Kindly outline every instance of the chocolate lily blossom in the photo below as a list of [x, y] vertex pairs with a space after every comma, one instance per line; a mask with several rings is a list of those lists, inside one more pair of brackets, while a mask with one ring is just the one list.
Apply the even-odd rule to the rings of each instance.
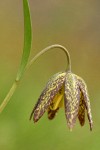
[[[64, 106], [67, 123], [70, 130], [74, 127], [77, 119], [78, 117], [81, 126], [83, 126], [85, 122], [85, 113], [87, 113], [88, 121], [89, 119], [90, 130], [92, 130], [93, 123], [92, 118], [90, 103], [86, 84], [84, 80], [80, 77], [76, 75], [71, 72], [71, 67], [69, 67], [68, 71], [62, 72], [60, 72], [52, 76], [50, 80], [48, 82], [46, 86], [40, 96], [31, 114], [30, 119], [33, 118], [34, 122], [37, 122], [43, 115], [47, 110], [48, 115], [48, 119], [52, 120], [56, 115], [59, 109]], [[70, 61], [69, 54], [68, 56], [68, 57]], [[69, 61], [68, 61], [69, 63], [71, 62]]]
[[85, 110], [86, 110], [90, 126], [90, 130], [92, 130], [92, 123], [93, 125], [92, 118], [90, 104], [87, 88], [86, 84], [83, 79], [76, 75], [70, 72], [62, 72], [55, 74], [49, 81], [46, 86], [39, 98], [31, 114], [30, 119], [33, 117], [34, 122], [37, 122], [43, 115], [46, 110], [48, 113], [48, 117], [50, 120], [54, 118], [58, 110], [64, 105], [65, 109], [65, 114], [67, 121], [68, 126], [71, 130], [73, 128], [76, 122], [77, 117], [78, 118], [81, 125], [83, 126], [85, 121]]

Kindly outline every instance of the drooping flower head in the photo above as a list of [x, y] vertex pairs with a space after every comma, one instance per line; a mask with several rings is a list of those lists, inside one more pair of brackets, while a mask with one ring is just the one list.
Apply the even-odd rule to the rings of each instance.
[[39, 98], [31, 114], [30, 119], [33, 117], [34, 122], [36, 122], [42, 117], [46, 110], [48, 114], [48, 118], [51, 120], [54, 118], [58, 111], [63, 105], [65, 109], [65, 114], [67, 121], [68, 126], [71, 130], [73, 128], [76, 122], [77, 117], [82, 127], [84, 125], [85, 121], [85, 111], [87, 114], [90, 126], [90, 130], [92, 130], [92, 126], [93, 124], [91, 112], [90, 102], [89, 98], [86, 84], [82, 78], [74, 74], [70, 71], [66, 71], [68, 72], [61, 72], [56, 74], [50, 79], [42, 93]]

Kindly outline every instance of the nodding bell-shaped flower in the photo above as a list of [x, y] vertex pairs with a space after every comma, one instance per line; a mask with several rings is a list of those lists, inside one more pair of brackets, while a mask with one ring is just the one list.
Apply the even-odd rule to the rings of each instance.
[[85, 121], [85, 113], [87, 113], [88, 121], [89, 119], [90, 130], [92, 130], [93, 123], [92, 118], [90, 103], [86, 84], [82, 78], [76, 75], [71, 72], [71, 61], [70, 56], [68, 51], [65, 47], [55, 44], [57, 45], [52, 45], [48, 47], [43, 50], [38, 54], [34, 58], [35, 61], [40, 55], [53, 48], [58, 48], [62, 49], [65, 53], [67, 57], [68, 66], [67, 71], [63, 72], [60, 72], [54, 75], [51, 78], [48, 82], [46, 86], [40, 96], [31, 114], [30, 119], [33, 118], [34, 122], [36, 122], [42, 117], [46, 110], [48, 114], [48, 119], [52, 120], [56, 115], [59, 109], [64, 106], [67, 123], [70, 130], [73, 128], [76, 122], [77, 117], [82, 127], [84, 125]]
[[88, 117], [90, 128], [91, 131], [92, 129], [93, 124], [91, 112], [90, 102], [89, 98], [86, 84], [82, 78], [74, 74], [70, 71], [66, 71], [68, 72], [61, 72], [56, 74], [50, 79], [42, 93], [39, 98], [31, 114], [30, 119], [33, 117], [34, 122], [36, 122], [42, 117], [46, 110], [48, 114], [48, 118], [51, 120], [54, 118], [58, 111], [63, 105], [65, 109], [65, 114], [67, 121], [68, 127], [69, 127], [71, 131], [76, 122], [77, 117], [82, 127], [84, 125], [85, 121], [85, 112], [86, 112]]

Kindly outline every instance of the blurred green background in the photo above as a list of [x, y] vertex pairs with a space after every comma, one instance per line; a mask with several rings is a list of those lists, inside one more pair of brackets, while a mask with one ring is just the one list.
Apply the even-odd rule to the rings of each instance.
[[[49, 45], [57, 43], [61, 44], [67, 47], [71, 56], [72, 64], [72, 71], [76, 74], [84, 78], [88, 86], [90, 97], [93, 117], [94, 125], [92, 133], [89, 130], [89, 126], [87, 118], [86, 123], [84, 127], [80, 127], [78, 120], [75, 127], [71, 133], [66, 124], [64, 109], [61, 109], [56, 117], [53, 121], [48, 121], [46, 112], [39, 122], [35, 124], [31, 121], [29, 121], [29, 117], [32, 110], [41, 92], [49, 78], [55, 73], [64, 70], [66, 67], [66, 58], [64, 53], [60, 50], [56, 49], [50, 51], [39, 58], [25, 75], [20, 85], [17, 89], [11, 100], [5, 109], [0, 116], [0, 150], [42, 150], [40, 149], [49, 150], [70, 150], [75, 149], [80, 150], [96, 150], [100, 149], [100, 66], [100, 1], [98, 0], [41, 0], [29, 0], [31, 11], [33, 31], [33, 41], [31, 54], [30, 59], [37, 53], [42, 49]], [[0, 2], [0, 104], [14, 81], [19, 66], [22, 52], [23, 44], [23, 19], [22, 0], [5, 0]]]

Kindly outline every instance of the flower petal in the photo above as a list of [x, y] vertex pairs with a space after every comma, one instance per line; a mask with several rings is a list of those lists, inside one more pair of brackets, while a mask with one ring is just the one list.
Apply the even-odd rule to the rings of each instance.
[[40, 96], [40, 99], [39, 97], [38, 101], [35, 106], [31, 114], [30, 119], [31, 119], [33, 115], [33, 118], [34, 122], [38, 121], [39, 119], [44, 113], [48, 108], [52, 102], [52, 100], [53, 100], [55, 96], [62, 87], [65, 80], [65, 78], [66, 72], [61, 72], [56, 74], [49, 80], [49, 81], [46, 86], [46, 88], [45, 88]]
[[64, 98], [65, 104], [65, 112], [67, 120], [68, 125], [71, 130], [74, 126], [76, 122], [77, 114], [78, 116], [79, 104], [80, 96], [80, 92], [77, 79], [75, 75], [70, 72], [66, 75], [65, 84], [65, 94]]
[[63, 102], [62, 98], [63, 100], [64, 88], [61, 88], [54, 98], [48, 109], [48, 119], [50, 119], [50, 120], [54, 118], [56, 114], [59, 109], [59, 108], [63, 106]]
[[82, 127], [84, 125], [85, 121], [85, 104], [84, 99], [82, 91], [81, 94], [79, 106], [78, 117], [78, 118], [81, 125]]
[[50, 106], [48, 109], [48, 119], [52, 120], [52, 118], [53, 120], [55, 116], [59, 109], [59, 106], [58, 108], [54, 110], [50, 109]]
[[79, 85], [84, 97], [85, 106], [87, 111], [87, 114], [90, 126], [90, 130], [92, 130], [93, 124], [91, 111], [90, 100], [89, 99], [87, 87], [85, 82], [82, 78], [78, 77]]

